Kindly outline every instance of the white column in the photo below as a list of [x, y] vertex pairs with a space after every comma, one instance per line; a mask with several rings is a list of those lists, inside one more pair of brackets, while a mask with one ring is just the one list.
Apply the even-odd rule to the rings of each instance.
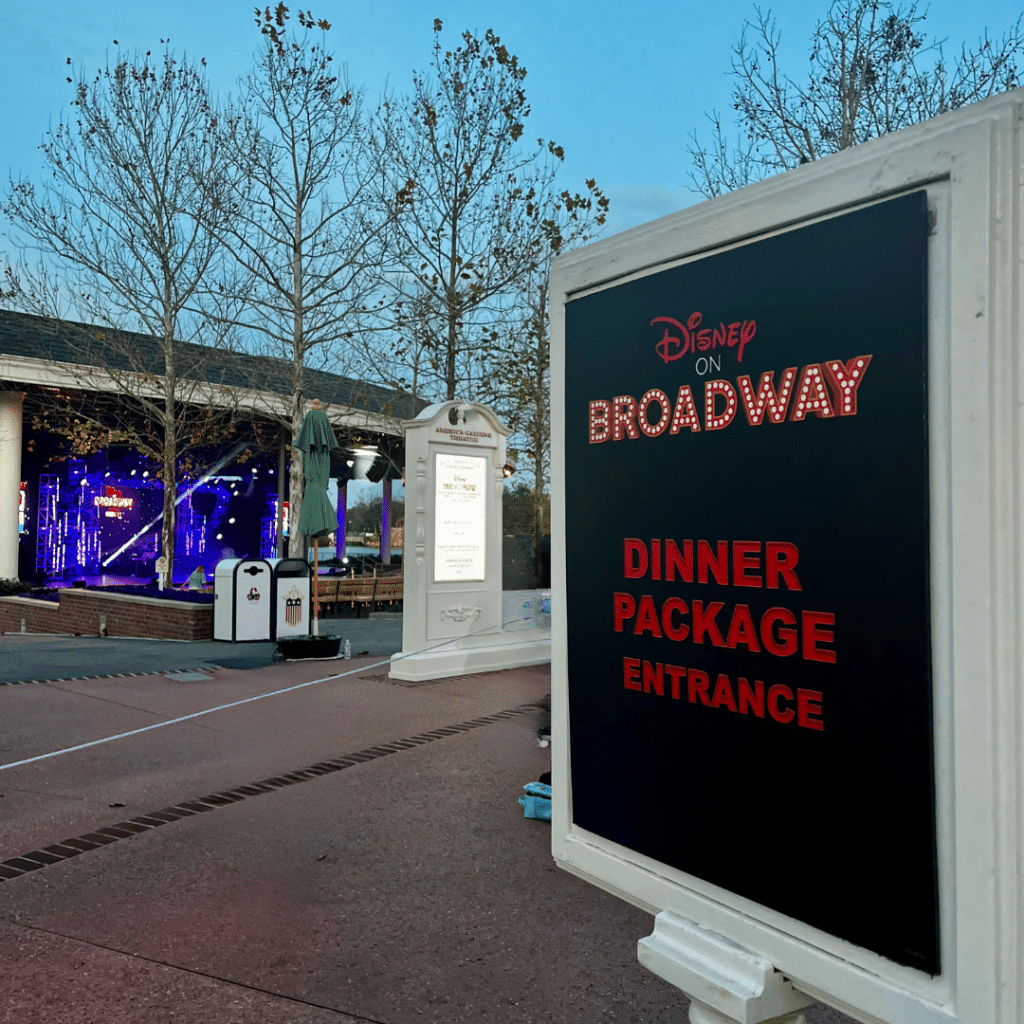
[[19, 545], [18, 522], [19, 497], [21, 478], [22, 416], [25, 393], [5, 390], [0, 392], [0, 578], [17, 578]]

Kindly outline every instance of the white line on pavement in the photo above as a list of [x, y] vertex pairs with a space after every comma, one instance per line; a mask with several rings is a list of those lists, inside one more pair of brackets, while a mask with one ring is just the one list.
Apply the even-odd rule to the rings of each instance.
[[358, 668], [233, 702], [115, 735], [106, 737], [0, 766], [0, 771], [21, 766], [140, 734], [152, 730], [169, 726], [262, 699], [282, 694], [320, 683], [366, 671], [370, 669], [390, 664], [390, 658], [383, 661], [359, 666]]

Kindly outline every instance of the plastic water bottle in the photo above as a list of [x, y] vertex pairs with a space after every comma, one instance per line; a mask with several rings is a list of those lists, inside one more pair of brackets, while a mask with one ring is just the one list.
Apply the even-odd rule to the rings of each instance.
[[351, 657], [351, 647], [350, 640], [346, 638], [344, 646], [344, 659], [348, 661]]

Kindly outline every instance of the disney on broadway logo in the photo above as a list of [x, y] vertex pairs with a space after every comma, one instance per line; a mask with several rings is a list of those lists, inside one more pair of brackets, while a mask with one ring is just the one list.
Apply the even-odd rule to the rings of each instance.
[[[721, 322], [715, 327], [700, 327], [704, 315], [697, 310], [689, 316], [685, 325], [674, 318], [666, 316], [655, 317], [650, 325], [667, 324], [662, 337], [654, 346], [656, 354], [667, 364], [690, 354], [728, 347], [737, 349], [737, 361], [742, 363], [745, 346], [752, 341], [758, 328], [754, 320], [743, 320], [726, 324]], [[678, 331], [678, 335], [670, 333], [670, 327]]]

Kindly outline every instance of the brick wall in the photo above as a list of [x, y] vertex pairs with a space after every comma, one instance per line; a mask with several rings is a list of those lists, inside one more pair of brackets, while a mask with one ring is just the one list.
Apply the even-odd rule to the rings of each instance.
[[0, 598], [0, 631], [19, 632], [24, 617], [26, 631], [65, 634], [98, 635], [104, 617], [106, 635], [160, 639], [211, 640], [213, 635], [213, 605], [105, 593], [80, 589], [66, 589], [61, 592], [59, 605], [53, 603], [21, 598]]
[[64, 633], [61, 623], [59, 605], [54, 602], [16, 597], [0, 597], [0, 632], [21, 632], [23, 621], [27, 633]]

